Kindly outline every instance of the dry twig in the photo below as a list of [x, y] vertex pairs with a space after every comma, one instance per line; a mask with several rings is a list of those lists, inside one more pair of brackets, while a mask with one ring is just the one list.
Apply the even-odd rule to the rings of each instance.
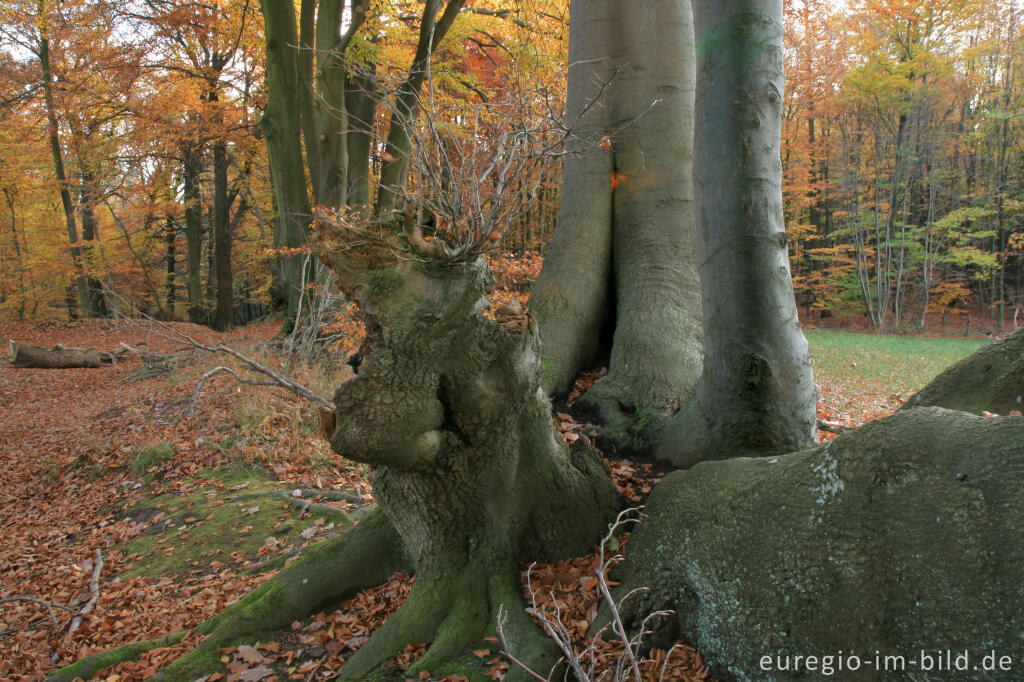
[[11, 597], [0, 599], [0, 604], [16, 602], [21, 601], [35, 603], [46, 607], [48, 614], [55, 628], [59, 625], [52, 609], [60, 609], [71, 612], [75, 612], [72, 608], [32, 597], [22, 596]]
[[[233, 357], [255, 373], [268, 377], [268, 382], [243, 378], [235, 371], [225, 367], [215, 368], [202, 377], [193, 396], [197, 396], [203, 382], [215, 373], [226, 371], [245, 383], [260, 385], [275, 385], [317, 404], [322, 408], [333, 413], [334, 405], [326, 398], [305, 386], [285, 377], [259, 362], [222, 343], [214, 345], [203, 344], [187, 334], [181, 333], [164, 323], [147, 316], [143, 316], [149, 326], [145, 329], [155, 335], [174, 342], [184, 347], [215, 354], [222, 353]], [[137, 321], [124, 317], [127, 323], [142, 327]]]
[[98, 601], [99, 595], [99, 579], [104, 565], [101, 551], [97, 548], [94, 552], [94, 564], [92, 576], [90, 582], [90, 589], [91, 597], [78, 613], [71, 621], [67, 631], [58, 648], [54, 653], [52, 658], [55, 663], [59, 660], [59, 648], [65, 644], [82, 624], [86, 615], [92, 611]]

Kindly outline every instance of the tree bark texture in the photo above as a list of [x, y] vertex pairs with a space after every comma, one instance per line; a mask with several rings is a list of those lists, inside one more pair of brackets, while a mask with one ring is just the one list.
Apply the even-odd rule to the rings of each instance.
[[601, 331], [612, 332], [608, 374], [581, 400], [593, 404], [605, 418], [621, 410], [666, 415], [678, 410], [691, 394], [701, 369], [700, 303], [694, 244], [691, 170], [693, 127], [693, 30], [689, 2], [677, 0], [646, 0], [641, 3], [577, 1], [571, 5], [568, 121], [574, 128], [566, 161], [558, 223], [543, 269], [530, 299], [544, 339], [545, 387], [557, 396], [567, 393], [576, 374], [601, 359]]
[[529, 323], [511, 332], [484, 317], [484, 286], [490, 276], [483, 261], [455, 268], [403, 260], [385, 269], [354, 271], [335, 260], [334, 266], [345, 289], [362, 310], [369, 328], [357, 376], [340, 387], [334, 397], [337, 418], [329, 441], [337, 454], [375, 466], [374, 494], [415, 561], [417, 580], [407, 603], [345, 664], [342, 679], [360, 679], [409, 643], [425, 641], [432, 644], [412, 674], [452, 657], [494, 631], [499, 606], [506, 606], [514, 656], [545, 661], [551, 644], [524, 614], [515, 566], [518, 559], [566, 557], [589, 550], [617, 506], [617, 496], [596, 454], [583, 449], [571, 451], [551, 427], [550, 406], [540, 384], [539, 338]]
[[697, 245], [703, 301], [705, 353], [703, 375], [694, 398], [664, 432], [658, 455], [684, 467], [702, 458], [797, 450], [812, 445], [815, 425], [815, 393], [807, 344], [800, 329], [790, 274], [782, 207], [780, 146], [783, 94], [781, 0], [747, 0], [727, 3], [701, 0], [695, 1], [698, 64], [694, 172], [696, 183]]

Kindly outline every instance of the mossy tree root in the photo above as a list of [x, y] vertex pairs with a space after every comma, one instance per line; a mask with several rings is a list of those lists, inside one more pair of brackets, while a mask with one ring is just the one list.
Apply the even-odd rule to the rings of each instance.
[[[493, 635], [501, 610], [507, 614], [504, 629], [511, 653], [517, 658], [546, 673], [557, 661], [559, 655], [555, 646], [528, 617], [515, 572], [507, 569], [497, 571], [491, 557], [479, 556], [458, 570], [445, 575], [420, 575], [407, 601], [346, 663], [339, 673], [342, 680], [363, 680], [389, 658], [400, 654], [409, 643], [430, 642], [426, 654], [403, 674], [414, 677], [422, 671], [437, 671], [472, 648], [480, 646], [483, 638]], [[518, 679], [520, 671], [513, 670], [504, 678], [510, 682]]]
[[555, 560], [588, 552], [619, 508], [619, 498], [598, 457], [585, 448], [570, 449], [552, 427], [550, 402], [542, 389], [539, 337], [533, 325], [490, 320], [482, 315], [489, 272], [483, 260], [456, 268], [404, 261], [384, 270], [356, 271], [336, 261], [336, 271], [363, 312], [368, 329], [358, 373], [335, 392], [335, 424], [329, 438], [335, 453], [374, 466], [373, 493], [412, 556], [417, 579], [407, 603], [367, 641], [342, 669], [342, 679], [361, 680], [409, 644], [430, 643], [425, 656], [410, 672], [414, 675], [453, 660], [494, 632], [502, 605], [510, 616], [505, 630], [513, 656], [537, 667], [554, 664], [553, 646], [526, 615], [515, 572], [518, 560]]
[[46, 682], [72, 682], [75, 678], [89, 679], [102, 670], [109, 667], [123, 662], [132, 661], [151, 650], [176, 645], [188, 632], [183, 630], [165, 637], [149, 640], [135, 642], [94, 654], [62, 668], [46, 678]]
[[632, 396], [637, 392], [610, 375], [596, 383], [592, 388], [577, 399], [574, 408], [574, 413], [579, 417], [600, 423], [594, 442], [600, 450], [610, 456], [628, 457], [648, 455], [652, 451], [654, 434], [668, 422], [675, 410], [664, 407], [647, 407], [637, 404]]
[[[217, 664], [220, 649], [257, 634], [282, 628], [309, 615], [326, 602], [344, 599], [362, 590], [383, 583], [394, 571], [409, 570], [411, 564], [397, 534], [382, 513], [373, 511], [363, 521], [338, 538], [315, 545], [294, 562], [247, 596], [198, 626], [195, 630], [208, 635], [198, 646], [168, 666], [154, 679], [171, 680], [195, 679], [211, 672]], [[101, 662], [103, 654], [119, 654], [103, 666], [87, 668], [89, 676], [105, 667], [137, 658], [148, 650], [173, 643], [154, 640], [130, 645], [96, 655], [54, 673], [48, 680], [70, 680], [77, 676], [87, 677], [74, 666], [94, 658]], [[180, 640], [183, 632], [173, 636]]]

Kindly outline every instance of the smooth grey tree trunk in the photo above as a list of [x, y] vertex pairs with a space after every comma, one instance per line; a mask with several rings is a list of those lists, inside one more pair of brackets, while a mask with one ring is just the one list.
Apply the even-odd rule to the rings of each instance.
[[786, 452], [812, 446], [815, 427], [815, 392], [807, 343], [799, 326], [790, 273], [782, 207], [780, 147], [784, 81], [782, 55], [782, 0], [746, 0], [721, 3], [716, 0], [697, 0], [693, 6], [697, 33], [697, 81], [694, 174], [696, 185], [697, 243], [703, 299], [705, 353], [703, 376], [693, 399], [662, 433], [657, 454], [683, 467], [704, 459], [755, 453]]
[[573, 135], [567, 142], [557, 223], [541, 272], [531, 292], [530, 309], [540, 329], [543, 342], [543, 385], [551, 394], [567, 394], [577, 373], [592, 366], [599, 358], [601, 330], [607, 319], [614, 316], [611, 276], [613, 207], [611, 181], [614, 165], [613, 155], [599, 145], [601, 138], [610, 127], [610, 106], [604, 93], [614, 68], [610, 55], [612, 39], [615, 30], [608, 0], [573, 2], [570, 15], [569, 73], [566, 108], [567, 123], [573, 126]]
[[612, 333], [608, 375], [583, 398], [609, 425], [622, 410], [660, 416], [677, 411], [689, 397], [701, 371], [700, 298], [695, 256], [691, 176], [694, 75], [692, 19], [688, 0], [646, 0], [642, 3], [578, 0], [571, 5], [568, 122], [575, 127], [565, 170], [558, 223], [543, 269], [531, 296], [531, 307], [539, 323], [545, 348], [545, 386], [554, 396], [567, 393], [576, 374], [601, 359], [602, 329]]

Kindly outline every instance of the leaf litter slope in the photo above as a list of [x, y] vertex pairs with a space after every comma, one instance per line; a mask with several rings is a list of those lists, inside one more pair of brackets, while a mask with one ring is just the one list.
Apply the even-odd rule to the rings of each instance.
[[[306, 405], [267, 391], [254, 398], [225, 378], [213, 379], [204, 390], [200, 410], [176, 423], [170, 423], [206, 365], [179, 369], [176, 374], [131, 381], [128, 376], [138, 359], [114, 366], [87, 370], [15, 370], [0, 362], [0, 533], [1, 599], [24, 595], [77, 610], [89, 600], [94, 550], [100, 549], [104, 562], [97, 605], [70, 639], [63, 636], [73, 613], [56, 610], [53, 617], [38, 602], [8, 602], [0, 615], [0, 680], [38, 680], [54, 669], [54, 652], [62, 664], [119, 644], [162, 636], [197, 624], [263, 581], [305, 545], [332, 533], [333, 521], [304, 514], [275, 498], [257, 499], [261, 491], [318, 488], [349, 490], [370, 501], [369, 488], [360, 469], [331, 456], [313, 430], [295, 425], [313, 421]], [[209, 679], [297, 679], [331, 674], [402, 601], [413, 579], [398, 575], [389, 583], [361, 594], [333, 612], [320, 614], [274, 640], [224, 651], [221, 671]], [[842, 359], [849, 350], [833, 336], [812, 337], [826, 401], [826, 417], [871, 418], [894, 409], [891, 384], [856, 370], [864, 365]], [[174, 350], [170, 342], [139, 329], [106, 322], [68, 323], [0, 323], [0, 336], [43, 345], [110, 348], [122, 341], [158, 352]], [[557, 564], [529, 567], [541, 602], [562, 609], [568, 628], [581, 640], [596, 610], [591, 556]], [[141, 680], [199, 641], [190, 635], [177, 645], [105, 671], [102, 679]], [[618, 460], [608, 465], [625, 499], [639, 504], [659, 478], [648, 466]], [[183, 324], [175, 325], [204, 342], [254, 346], [276, 333], [276, 325], [249, 327], [230, 336]], [[696, 651], [683, 646], [673, 653], [667, 679], [707, 679], [707, 670]], [[474, 677], [499, 679], [507, 668], [495, 643], [482, 643]], [[554, 422], [568, 442], [577, 440], [586, 428], [564, 412]], [[414, 647], [390, 664], [398, 676], [422, 651]], [[229, 539], [203, 535], [219, 522]], [[601, 642], [598, 654], [614, 658], [614, 645]], [[360, 506], [346, 502], [330, 502], [343, 510]], [[870, 345], [876, 337], [864, 336], [858, 343]], [[903, 354], [926, 352], [916, 346]], [[267, 469], [270, 478], [251, 473]], [[226, 518], [213, 512], [233, 510]], [[149, 555], [162, 561], [139, 561]]]
[[[320, 442], [313, 431], [287, 428], [304, 406], [291, 400], [262, 395], [259, 401], [271, 407], [247, 429], [240, 428], [237, 386], [215, 378], [203, 391], [201, 410], [172, 424], [202, 367], [184, 370], [188, 376], [130, 381], [129, 374], [139, 363], [138, 359], [99, 369], [38, 370], [13, 368], [0, 362], [0, 506], [0, 598], [29, 597], [71, 609], [55, 609], [52, 619], [45, 605], [25, 600], [6, 602], [0, 613], [0, 680], [40, 679], [55, 668], [54, 653], [62, 665], [98, 650], [139, 639], [158, 637], [198, 623], [267, 578], [245, 571], [314, 540], [328, 524], [301, 517], [301, 510], [271, 498], [248, 501], [229, 531], [239, 540], [257, 527], [244, 512], [260, 506], [288, 519], [297, 529], [290, 541], [278, 540], [272, 526], [247, 555], [229, 544], [199, 567], [196, 559], [187, 559], [172, 575], [116, 578], [139, 558], [117, 546], [147, 536], [161, 539], [148, 547], [158, 558], [190, 546], [189, 533], [200, 535], [209, 513], [191, 515], [185, 507], [198, 491], [220, 503], [247, 492], [203, 472], [228, 469], [244, 471], [274, 457], [271, 474], [295, 488], [342, 488], [369, 498], [369, 488], [357, 471], [325, 462], [314, 467], [305, 453], [316, 452]], [[0, 323], [0, 337], [41, 344], [112, 349], [121, 341], [156, 352], [174, 351], [173, 344], [136, 327], [106, 322], [71, 323]], [[63, 639], [71, 615], [89, 600], [93, 557], [98, 548], [104, 561], [97, 605], [71, 638]], [[233, 341], [252, 344], [274, 335], [275, 325], [244, 329]], [[179, 328], [209, 344], [229, 339], [189, 324]], [[186, 514], [173, 528], [160, 516]], [[163, 495], [165, 511], [146, 502]], [[275, 439], [275, 448], [265, 448], [263, 441]]]

